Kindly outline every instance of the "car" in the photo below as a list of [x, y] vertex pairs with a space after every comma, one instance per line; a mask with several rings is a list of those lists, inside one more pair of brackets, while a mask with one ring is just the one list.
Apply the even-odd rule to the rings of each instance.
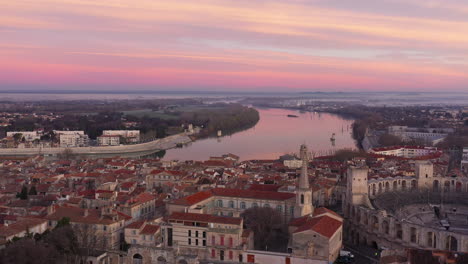
[[344, 250], [340, 250], [340, 257], [345, 257], [354, 258], [354, 255], [349, 251]]

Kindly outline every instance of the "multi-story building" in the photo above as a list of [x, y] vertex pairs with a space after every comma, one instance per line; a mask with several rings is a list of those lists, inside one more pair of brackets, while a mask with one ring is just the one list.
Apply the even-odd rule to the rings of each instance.
[[414, 140], [421, 140], [427, 143], [434, 145], [442, 141], [449, 133], [453, 133], [455, 129], [449, 128], [421, 128], [402, 126], [388, 126], [388, 133], [400, 137], [403, 141]]
[[146, 185], [148, 190], [151, 190], [157, 187], [162, 187], [165, 183], [172, 182], [177, 182], [179, 181], [186, 176], [186, 173], [182, 171], [166, 170], [152, 170], [151, 173], [146, 176]]
[[54, 131], [54, 133], [58, 136], [59, 140], [60, 147], [84, 147], [89, 145], [89, 138], [85, 133], [84, 135], [84, 131]]
[[437, 147], [409, 146], [394, 146], [390, 147], [374, 148], [368, 151], [371, 153], [374, 153], [380, 155], [385, 155], [401, 157], [408, 158], [414, 158], [438, 154], [442, 154], [443, 153], [436, 148]]
[[139, 245], [152, 247], [153, 246], [157, 247], [161, 244], [162, 240], [160, 229], [160, 226], [149, 222], [141, 221], [137, 221], [125, 227], [124, 231], [126, 243], [133, 245]]
[[237, 189], [215, 188], [207, 191], [204, 191], [169, 202], [167, 206], [169, 213], [178, 212], [188, 212], [206, 214], [212, 214], [222, 216], [227, 216], [238, 217], [244, 211], [249, 208], [256, 207], [271, 207], [281, 212], [286, 222], [294, 216], [295, 199], [296, 195], [294, 193], [290, 193], [267, 191], [260, 191]]
[[102, 208], [101, 210], [93, 209], [84, 209], [76, 207], [57, 207], [55, 212], [47, 216], [49, 228], [54, 228], [57, 224], [57, 222], [66, 217], [70, 219], [70, 223], [77, 232], [78, 239], [81, 243], [96, 249], [118, 249], [120, 244], [120, 237], [123, 232], [123, 228], [127, 219], [122, 215], [109, 208]]
[[181, 212], [174, 212], [168, 218], [169, 225], [163, 226], [163, 234], [166, 247], [178, 247], [182, 254], [197, 255], [199, 259], [227, 261], [242, 261], [242, 254], [243, 250], [253, 248], [253, 241], [249, 232], [244, 233], [243, 224], [243, 219], [238, 217], [225, 217], [206, 214], [185, 213]]
[[138, 143], [140, 140], [140, 131], [138, 130], [104, 130], [102, 135], [105, 136], [119, 136], [123, 138], [126, 142], [127, 143]]
[[154, 216], [156, 198], [152, 195], [148, 193], [141, 193], [135, 197], [125, 202], [124, 204], [118, 205], [118, 210], [127, 215], [131, 216], [134, 220], [141, 219], [148, 219]]
[[31, 142], [35, 140], [40, 140], [40, 133], [37, 131], [10, 131], [5, 135], [8, 137], [13, 137], [17, 134], [21, 134], [22, 138], [23, 139], [28, 142]]
[[118, 135], [104, 135], [97, 137], [98, 146], [116, 146], [120, 145], [120, 136]]

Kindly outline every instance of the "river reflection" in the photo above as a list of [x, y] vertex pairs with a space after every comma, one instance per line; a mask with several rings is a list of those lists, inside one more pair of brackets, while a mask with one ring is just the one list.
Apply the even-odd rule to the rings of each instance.
[[[281, 109], [257, 109], [260, 114], [260, 120], [255, 127], [232, 135], [219, 138], [213, 138], [196, 141], [183, 148], [167, 150], [164, 159], [193, 160], [205, 160], [212, 156], [219, 156], [223, 154], [231, 153], [240, 156], [241, 160], [258, 159], [274, 159], [286, 153], [294, 153], [298, 151], [299, 145], [304, 143], [308, 145], [311, 152], [316, 155], [324, 155], [333, 150], [344, 148], [355, 148], [355, 144], [351, 136], [351, 128], [352, 120], [347, 120], [335, 115], [324, 113], [301, 113], [297, 111]], [[297, 117], [288, 117], [288, 115], [296, 115]], [[331, 139], [334, 132], [334, 143]]]

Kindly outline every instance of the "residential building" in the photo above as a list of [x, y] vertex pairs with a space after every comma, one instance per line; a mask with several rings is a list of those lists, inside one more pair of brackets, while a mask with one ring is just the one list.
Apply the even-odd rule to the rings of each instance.
[[116, 146], [120, 145], [120, 136], [118, 135], [104, 135], [97, 137], [98, 146]]
[[178, 247], [182, 254], [197, 255], [199, 259], [227, 261], [242, 261], [242, 253], [244, 249], [249, 249], [253, 248], [252, 239], [249, 237], [242, 237], [248, 233], [244, 233], [243, 224], [243, 219], [238, 217], [226, 217], [203, 214], [175, 212], [168, 217], [169, 225], [163, 226], [164, 237], [165, 245], [169, 247]]
[[61, 206], [56, 208], [55, 212], [47, 216], [48, 224], [49, 228], [53, 228], [58, 224], [56, 223], [65, 217], [70, 218], [70, 223], [76, 231], [79, 241], [89, 245], [96, 249], [118, 249], [120, 244], [120, 237], [123, 232], [123, 228], [126, 222], [129, 218], [109, 208], [95, 209], [85, 209], [74, 207]]
[[13, 137], [17, 134], [21, 134], [23, 139], [28, 142], [31, 142], [35, 140], [40, 140], [41, 134], [37, 131], [10, 131], [5, 135], [8, 137]]
[[140, 131], [138, 130], [104, 130], [102, 135], [105, 136], [119, 136], [123, 138], [126, 144], [127, 143], [136, 143], [140, 142]]
[[124, 235], [126, 243], [133, 245], [154, 246], [158, 246], [162, 243], [162, 239], [159, 225], [154, 224], [150, 222], [142, 221], [136, 221], [125, 227]]
[[82, 147], [89, 146], [89, 138], [85, 133], [84, 135], [84, 131], [54, 131], [54, 133], [58, 136], [59, 140], [60, 147]]

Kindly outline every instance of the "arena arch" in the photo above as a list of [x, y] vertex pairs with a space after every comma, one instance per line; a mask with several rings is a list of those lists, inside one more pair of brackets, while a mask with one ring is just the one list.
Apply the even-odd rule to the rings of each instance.
[[138, 254], [134, 254], [136, 255], [133, 255], [132, 260], [132, 264], [143, 264], [143, 259], [142, 255]]
[[450, 235], [446, 237], [446, 245], [445, 249], [447, 250], [454, 251], [458, 251], [458, 240], [454, 237]]
[[157, 259], [157, 264], [166, 264], [167, 262], [167, 261], [163, 256], [159, 256]]
[[448, 192], [449, 190], [450, 192], [450, 181], [445, 181], [444, 186], [444, 191]]
[[378, 230], [379, 228], [379, 221], [377, 216], [373, 215], [371, 218], [370, 228], [373, 230]]
[[437, 246], [437, 240], [434, 232], [427, 232], [426, 237], [426, 245], [431, 248], [436, 248]]
[[434, 180], [433, 183], [433, 191], [438, 191], [439, 189], [439, 181], [438, 180]]
[[389, 233], [389, 224], [387, 220], [383, 220], [382, 223], [382, 231], [386, 234], [388, 235]]
[[400, 223], [396, 223], [398, 224], [395, 224], [396, 236], [397, 239], [403, 239], [403, 234], [402, 225]]
[[410, 242], [415, 243], [419, 242], [417, 240], [417, 231], [415, 227], [411, 227], [410, 230]]

